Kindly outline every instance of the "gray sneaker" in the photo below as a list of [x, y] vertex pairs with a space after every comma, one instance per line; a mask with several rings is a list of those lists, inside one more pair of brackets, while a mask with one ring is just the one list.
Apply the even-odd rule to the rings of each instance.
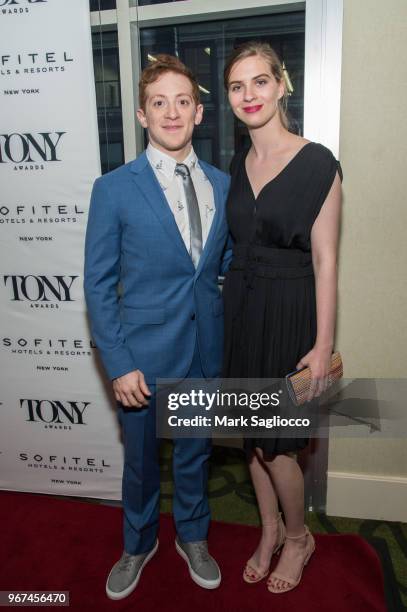
[[219, 567], [214, 559], [209, 554], [206, 540], [182, 543], [177, 536], [175, 542], [175, 546], [177, 551], [183, 559], [187, 562], [190, 575], [193, 581], [200, 586], [207, 589], [215, 589], [220, 585], [221, 579], [221, 575]]
[[136, 587], [144, 567], [154, 555], [158, 549], [158, 538], [155, 545], [151, 551], [137, 555], [132, 555], [126, 552], [123, 552], [121, 559], [114, 565], [109, 574], [106, 584], [106, 593], [109, 598], [115, 600], [119, 600], [128, 596]]

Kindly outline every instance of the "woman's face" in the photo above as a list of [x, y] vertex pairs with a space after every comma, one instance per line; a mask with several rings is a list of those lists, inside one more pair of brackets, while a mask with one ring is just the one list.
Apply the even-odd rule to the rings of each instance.
[[257, 55], [240, 60], [233, 66], [229, 76], [228, 91], [229, 102], [235, 115], [251, 129], [262, 127], [274, 118], [279, 122], [278, 101], [284, 94], [284, 83], [278, 83], [272, 73], [269, 63], [262, 57]]

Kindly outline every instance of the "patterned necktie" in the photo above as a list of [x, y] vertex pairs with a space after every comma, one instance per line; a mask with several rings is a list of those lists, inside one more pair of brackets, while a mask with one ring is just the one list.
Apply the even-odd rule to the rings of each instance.
[[188, 212], [190, 231], [190, 253], [193, 264], [197, 269], [202, 249], [202, 228], [198, 202], [195, 190], [188, 167], [184, 164], [177, 164], [175, 170], [175, 174], [181, 176]]

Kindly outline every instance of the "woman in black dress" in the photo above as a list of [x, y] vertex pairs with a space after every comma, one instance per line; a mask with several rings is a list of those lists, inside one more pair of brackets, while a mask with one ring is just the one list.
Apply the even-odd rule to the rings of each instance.
[[[285, 105], [287, 96], [283, 68], [274, 51], [267, 44], [252, 42], [237, 48], [225, 67], [225, 85], [232, 111], [248, 128], [251, 140], [250, 148], [235, 155], [231, 167], [232, 180], [227, 206], [227, 215], [234, 246], [234, 256], [224, 284], [225, 328], [224, 378], [281, 378], [296, 369], [309, 366], [312, 372], [312, 384], [309, 400], [318, 396], [327, 388], [336, 314], [337, 271], [336, 258], [341, 202], [341, 172], [339, 164], [328, 148], [288, 132]], [[270, 574], [267, 585], [272, 593], [289, 591], [299, 583], [303, 569], [315, 548], [314, 538], [304, 524], [304, 488], [302, 472], [296, 460], [295, 452], [308, 444], [308, 438], [246, 438], [245, 445], [262, 521], [262, 535], [258, 547], [247, 563], [243, 575], [245, 582], [258, 582], [268, 574], [272, 555], [283, 547], [276, 570]], [[284, 514], [285, 526], [278, 510], [279, 501]]]

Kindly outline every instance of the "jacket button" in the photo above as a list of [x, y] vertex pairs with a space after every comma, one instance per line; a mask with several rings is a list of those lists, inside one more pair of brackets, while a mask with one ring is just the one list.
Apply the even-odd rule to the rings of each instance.
[[191, 320], [195, 320], [196, 316], [195, 314], [196, 313], [192, 314], [190, 318]]

